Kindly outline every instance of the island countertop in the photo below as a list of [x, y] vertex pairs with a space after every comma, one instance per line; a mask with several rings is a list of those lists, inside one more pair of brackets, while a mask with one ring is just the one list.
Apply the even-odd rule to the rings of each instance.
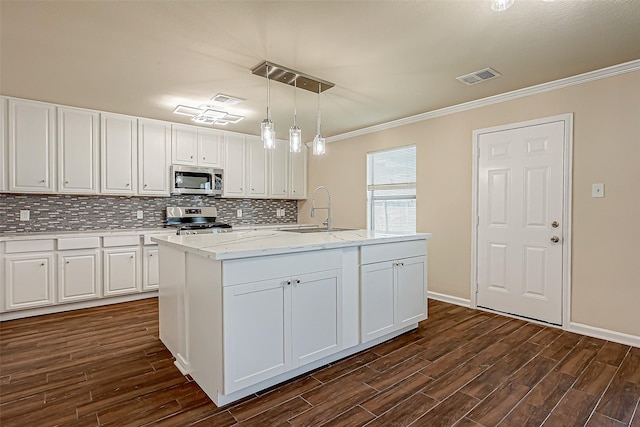
[[390, 234], [367, 230], [346, 230], [326, 232], [300, 233], [278, 230], [249, 230], [224, 233], [189, 235], [176, 235], [152, 237], [153, 241], [216, 260], [221, 260], [247, 258], [266, 255], [273, 255], [375, 244], [398, 242], [426, 239], [431, 237], [432, 233], [398, 234]]

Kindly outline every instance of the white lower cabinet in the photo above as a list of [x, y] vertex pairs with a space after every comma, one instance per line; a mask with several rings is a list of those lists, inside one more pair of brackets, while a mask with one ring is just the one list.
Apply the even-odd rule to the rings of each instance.
[[145, 291], [158, 289], [159, 285], [159, 274], [158, 249], [157, 245], [152, 247], [143, 247], [143, 271], [142, 290]]
[[[396, 244], [378, 245], [362, 249], [361, 282], [361, 341], [366, 342], [416, 323], [427, 318], [427, 269], [426, 244], [423, 250], [413, 242]], [[384, 260], [394, 255], [412, 255], [413, 253], [420, 256]]]
[[108, 296], [126, 294], [139, 292], [141, 280], [140, 275], [140, 249], [133, 247], [124, 248], [103, 249], [103, 273], [104, 295]]
[[224, 320], [224, 358], [225, 362], [224, 393], [231, 393], [342, 350], [342, 270], [336, 269], [306, 274], [302, 274], [225, 287], [223, 292]]
[[58, 302], [71, 302], [100, 298], [101, 284], [100, 253], [99, 249], [93, 249], [91, 250], [67, 251], [58, 253]]
[[54, 304], [55, 300], [54, 293], [54, 253], [30, 253], [26, 254], [5, 255], [5, 310], [14, 310], [46, 306]]

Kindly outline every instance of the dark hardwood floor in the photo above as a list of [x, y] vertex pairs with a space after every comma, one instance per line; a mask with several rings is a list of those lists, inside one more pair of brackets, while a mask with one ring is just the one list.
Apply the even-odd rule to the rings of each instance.
[[274, 426], [281, 425], [304, 426], [519, 426], [640, 426], [640, 349], [435, 301], [429, 302], [429, 317], [417, 330], [309, 374], [226, 407], [217, 408], [194, 382], [186, 380], [173, 365], [173, 358], [158, 339], [157, 299], [149, 299], [135, 302], [0, 323], [0, 426], [137, 426], [148, 425], [175, 426]]

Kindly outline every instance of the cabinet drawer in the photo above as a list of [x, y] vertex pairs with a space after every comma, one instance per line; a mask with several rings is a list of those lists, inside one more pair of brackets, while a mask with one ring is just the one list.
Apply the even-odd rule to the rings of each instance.
[[296, 275], [342, 268], [342, 249], [327, 250], [268, 256], [235, 260], [223, 261], [223, 286], [254, 282], [281, 277]]
[[388, 243], [362, 246], [360, 250], [360, 259], [361, 265], [392, 260], [426, 255], [427, 251], [427, 247], [426, 240], [412, 240], [412, 241]]
[[59, 250], [84, 249], [100, 248], [100, 237], [82, 237], [80, 238], [61, 238], [57, 239], [57, 246]]
[[107, 236], [103, 237], [103, 247], [131, 246], [135, 245], [139, 245], [140, 241], [140, 235], [123, 235], [121, 236]]
[[7, 241], [5, 244], [5, 252], [8, 253], [34, 252], [41, 251], [50, 251], [54, 250], [54, 239], [44, 239], [40, 240], [34, 240], [12, 241]]

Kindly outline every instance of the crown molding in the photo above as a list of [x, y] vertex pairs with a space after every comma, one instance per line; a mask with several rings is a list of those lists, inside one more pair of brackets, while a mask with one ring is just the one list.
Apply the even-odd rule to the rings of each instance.
[[329, 143], [364, 135], [435, 118], [447, 115], [483, 107], [494, 104], [564, 88], [626, 73], [640, 70], [640, 59], [569, 77], [484, 98], [411, 116], [341, 134], [326, 138], [326, 142]]

